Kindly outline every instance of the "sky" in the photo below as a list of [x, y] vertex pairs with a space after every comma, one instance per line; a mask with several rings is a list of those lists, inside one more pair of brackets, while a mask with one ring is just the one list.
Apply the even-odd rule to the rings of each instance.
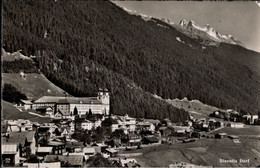
[[126, 7], [127, 9], [134, 10], [140, 13], [158, 18], [163, 18], [168, 19], [172, 22], [177, 23], [181, 20], [184, 19], [188, 21], [192, 20], [201, 26], [208, 24], [215, 28], [220, 34], [230, 34], [242, 42], [249, 49], [256, 51], [260, 53], [260, 5], [255, 2], [251, 1], [240, 1], [232, 2], [224, 1], [212, 2], [206, 1], [202, 2], [190, 1], [129, 1], [112, 1], [117, 5], [122, 7]]

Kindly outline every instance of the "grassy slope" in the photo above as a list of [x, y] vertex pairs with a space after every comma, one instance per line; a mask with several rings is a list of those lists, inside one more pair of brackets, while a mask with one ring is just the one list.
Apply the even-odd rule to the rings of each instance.
[[[16, 87], [30, 99], [34, 99], [34, 100], [43, 96], [52, 95], [59, 96], [63, 96], [65, 92], [65, 91], [56, 86], [47, 79], [44, 75], [40, 74], [26, 74], [26, 78], [25, 79], [21, 78], [19, 74], [18, 73], [12, 74], [14, 73], [4, 73], [3, 72], [2, 77], [4, 83], [9, 83]], [[47, 91], [50, 90], [50, 92]]]
[[2, 110], [1, 114], [2, 120], [21, 119], [27, 119], [33, 122], [37, 122], [42, 123], [48, 122], [52, 121], [48, 118], [39, 117], [28, 113], [29, 112], [21, 112], [13, 106], [14, 105], [10, 103], [2, 100], [1, 106], [2, 104]]
[[167, 102], [178, 108], [183, 108], [185, 110], [189, 111], [190, 114], [196, 118], [203, 118], [208, 117], [210, 116], [208, 115], [217, 110], [219, 110], [219, 108], [212, 106], [207, 105], [200, 102], [201, 101], [194, 100], [190, 101], [186, 100], [172, 99], [174, 100], [167, 100]]
[[[184, 99], [186, 98], [179, 100], [181, 99], [175, 98], [177, 99], [164, 99], [166, 102], [172, 105], [177, 108], [181, 108], [190, 113], [190, 115], [191, 115], [196, 118], [204, 118], [209, 117], [209, 113], [210, 114], [217, 110], [220, 110], [220, 108], [219, 108], [205, 104], [197, 100], [193, 100], [189, 101], [188, 99]], [[155, 96], [156, 98], [161, 99], [163, 98], [156, 96]]]
[[[242, 166], [246, 167], [253, 166], [258, 166], [259, 164], [260, 156], [250, 149], [256, 149], [259, 153], [259, 143], [257, 139], [240, 139], [242, 143], [238, 144], [233, 143], [231, 139], [225, 138], [227, 139], [203, 139], [199, 140], [194, 143], [187, 144], [179, 143], [172, 146], [164, 145], [156, 147], [146, 149], [142, 149], [143, 151], [143, 155], [136, 157], [137, 161], [141, 163], [144, 166], [152, 167], [155, 166], [157, 167], [166, 166], [175, 162], [185, 162], [192, 163], [198, 165], [224, 167], [237, 166], [235, 167]], [[237, 163], [220, 163], [219, 161], [220, 157], [222, 159], [237, 159], [235, 160], [244, 159], [250, 159], [250, 163], [243, 163], [245, 164]], [[140, 151], [135, 152], [141, 152]]]

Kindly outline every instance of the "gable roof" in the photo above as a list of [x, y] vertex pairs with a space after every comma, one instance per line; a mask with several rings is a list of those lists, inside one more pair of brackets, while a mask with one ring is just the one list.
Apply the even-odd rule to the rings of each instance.
[[15, 154], [17, 151], [17, 144], [2, 144], [1, 146], [2, 154]]
[[70, 114], [69, 110], [62, 109], [58, 109], [58, 112], [62, 114], [64, 116], [69, 116]]
[[83, 162], [83, 156], [81, 155], [67, 155], [69, 156], [65, 155], [47, 155], [45, 158], [44, 162], [48, 163], [53, 162], [61, 161], [62, 162], [67, 162], [72, 166], [82, 166]]
[[32, 105], [33, 103], [29, 100], [23, 100], [21, 99], [20, 101], [25, 104], [27, 104]]
[[84, 149], [83, 147], [83, 153], [95, 153], [96, 152], [94, 147], [90, 148], [89, 147], [85, 147]]

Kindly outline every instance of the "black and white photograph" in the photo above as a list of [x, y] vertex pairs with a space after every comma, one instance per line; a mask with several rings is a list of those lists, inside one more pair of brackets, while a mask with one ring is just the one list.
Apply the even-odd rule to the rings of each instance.
[[248, 167], [260, 167], [260, 1], [117, 1], [57, 0], [3, 0], [1, 4], [1, 167], [46, 168], [77, 167], [155, 167], [178, 168]]

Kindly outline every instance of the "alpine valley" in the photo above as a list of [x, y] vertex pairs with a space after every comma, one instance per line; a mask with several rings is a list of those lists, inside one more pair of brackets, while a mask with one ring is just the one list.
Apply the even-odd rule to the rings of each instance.
[[[193, 21], [187, 21], [183, 20], [177, 24], [173, 23], [166, 19], [159, 19], [139, 14], [119, 7], [108, 1], [104, 2], [62, 1], [3, 1], [3, 53], [13, 53], [19, 51], [24, 58], [9, 59], [3, 58], [3, 73], [35, 73], [42, 74], [51, 82], [69, 94], [75, 96], [94, 96], [99, 88], [107, 88], [111, 94], [111, 113], [116, 114], [128, 114], [133, 117], [158, 118], [158, 119], [169, 118], [173, 121], [183, 121], [189, 118], [188, 112], [169, 103], [164, 99], [182, 99], [186, 96], [188, 100], [198, 100], [203, 103], [223, 109], [234, 109], [244, 114], [249, 113], [258, 113], [260, 109], [260, 54], [254, 51], [246, 49], [240, 41], [230, 35], [221, 34], [208, 25], [204, 27], [198, 25]], [[161, 97], [159, 100], [154, 95]]]

